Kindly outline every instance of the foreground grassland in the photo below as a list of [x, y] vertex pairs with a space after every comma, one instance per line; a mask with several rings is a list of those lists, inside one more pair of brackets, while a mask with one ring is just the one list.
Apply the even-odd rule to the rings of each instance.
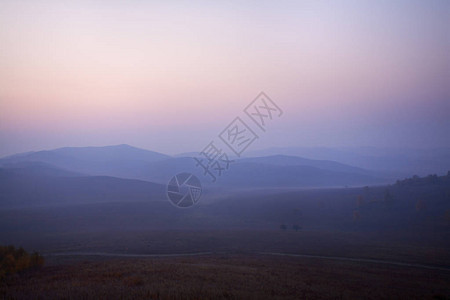
[[243, 254], [223, 255], [216, 254], [192, 257], [164, 258], [123, 258], [61, 257], [50, 259], [46, 267], [37, 271], [31, 271], [9, 278], [0, 285], [0, 297], [8, 299], [127, 299], [135, 298], [158, 299], [356, 299], [448, 299], [450, 295], [450, 271], [394, 266], [368, 263], [337, 261], [313, 258], [281, 257]]

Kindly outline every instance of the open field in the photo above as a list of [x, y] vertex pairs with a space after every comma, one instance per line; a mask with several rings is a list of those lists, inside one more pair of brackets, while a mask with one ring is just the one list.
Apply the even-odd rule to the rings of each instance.
[[350, 299], [357, 298], [380, 299], [445, 299], [450, 297], [450, 225], [448, 217], [450, 195], [448, 185], [410, 185], [406, 183], [385, 187], [295, 190], [252, 190], [226, 194], [215, 193], [210, 201], [186, 210], [175, 209], [166, 201], [133, 201], [66, 204], [23, 207], [4, 207], [0, 209], [0, 244], [10, 244], [43, 254], [47, 262], [43, 269], [10, 276], [1, 284], [0, 296], [7, 299], [54, 298], [112, 299], [118, 298], [189, 299], [299, 299]]
[[159, 254], [212, 252], [213, 253], [251, 253], [270, 252], [329, 256], [350, 257], [399, 261], [407, 263], [414, 263], [450, 267], [450, 253], [447, 239], [440, 234], [395, 232], [367, 233], [331, 231], [315, 231], [249, 230], [205, 230], [203, 231], [124, 231], [80, 233], [66, 233], [42, 235], [35, 237], [26, 234], [15, 236], [16, 240], [8, 240], [15, 244], [31, 250], [37, 250], [45, 255], [76, 252], [81, 253]]
[[29, 298], [42, 299], [80, 298], [87, 299], [126, 299], [131, 298], [166, 299], [309, 299], [447, 299], [450, 295], [450, 271], [393, 266], [368, 263], [327, 260], [315, 258], [279, 257], [265, 255], [227, 254], [217, 254], [191, 257], [165, 258], [134, 258], [62, 257], [48, 258], [48, 266], [38, 271], [32, 271], [10, 279], [0, 287], [0, 295], [7, 299], [25, 299]]
[[[274, 231], [228, 230], [208, 231], [195, 231], [101, 232], [81, 234], [51, 235], [27, 242], [44, 250], [46, 264], [44, 268], [10, 277], [1, 285], [0, 294], [5, 299], [59, 299], [63, 298], [104, 299], [144, 298], [153, 299], [350, 299], [358, 298], [373, 299], [446, 299], [450, 297], [450, 254], [447, 243], [440, 235], [395, 233], [363, 233], [307, 231]], [[263, 252], [286, 253], [290, 256], [262, 254]]]

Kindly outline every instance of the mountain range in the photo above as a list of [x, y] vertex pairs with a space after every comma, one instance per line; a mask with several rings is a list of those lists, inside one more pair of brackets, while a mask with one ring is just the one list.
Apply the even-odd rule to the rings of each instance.
[[[52, 173], [66, 176], [107, 176], [128, 179], [134, 179], [164, 184], [174, 175], [181, 172], [190, 172], [203, 179], [206, 185], [212, 184], [212, 180], [196, 162], [192, 157], [175, 157], [126, 145], [118, 145], [102, 147], [75, 147], [24, 153], [10, 156], [0, 159], [0, 168], [7, 169], [25, 170], [37, 174], [41, 172], [45, 174]], [[237, 187], [256, 187], [279, 186], [302, 187], [347, 186], [388, 183], [391, 178], [384, 178], [375, 172], [329, 160], [317, 160], [285, 155], [271, 155], [269, 156], [234, 159], [228, 169], [223, 170], [220, 175], [215, 171], [218, 185]]]
[[[0, 159], [0, 204], [8, 206], [33, 205], [56, 203], [78, 203], [112, 201], [148, 201], [149, 197], [155, 200], [165, 200], [165, 186], [174, 175], [184, 172], [193, 173], [200, 179], [204, 188], [212, 190], [285, 188], [352, 187], [371, 185], [382, 185], [392, 183], [401, 178], [382, 168], [394, 158], [383, 160], [382, 153], [367, 149], [352, 156], [352, 152], [347, 152], [328, 149], [304, 149], [280, 148], [250, 153], [244, 158], [233, 158], [227, 169], [222, 170], [221, 176], [215, 171], [216, 181], [205, 172], [192, 157], [182, 156], [172, 156], [127, 145], [116, 145], [101, 147], [70, 147], [41, 151], [22, 153], [5, 157]], [[314, 159], [287, 154], [300, 153], [318, 157], [336, 157], [342, 160]], [[366, 163], [355, 166], [341, 162], [350, 160], [351, 156], [355, 162], [366, 156]], [[441, 169], [447, 168], [446, 152], [441, 150]], [[376, 171], [359, 166], [374, 164], [378, 161], [382, 161]], [[413, 156], [404, 155], [404, 160], [396, 163], [401, 165]], [[271, 154], [274, 150], [285, 154]], [[190, 153], [194, 156], [200, 154]]]
[[275, 147], [266, 149], [250, 151], [246, 154], [250, 157], [259, 156], [282, 155], [306, 157], [315, 160], [329, 160], [377, 172], [380, 176], [391, 177], [409, 177], [413, 175], [426, 176], [430, 174], [446, 174], [450, 167], [450, 148], [446, 147], [436, 148], [393, 148], [371, 147], [349, 147], [341, 148], [319, 147]]
[[[211, 183], [201, 168], [197, 167], [192, 157], [174, 157], [125, 145], [102, 147], [70, 148], [24, 153], [0, 159], [0, 231], [10, 236], [36, 228], [48, 232], [57, 230], [72, 231], [123, 229], [150, 228], [154, 229], [167, 228], [277, 228], [280, 223], [286, 222], [291, 225], [298, 222], [310, 229], [327, 228], [387, 229], [398, 228], [414, 223], [416, 227], [433, 226], [433, 231], [440, 226], [448, 207], [448, 186], [414, 186], [394, 184], [394, 180], [378, 176], [377, 172], [329, 160], [318, 160], [286, 155], [273, 155], [236, 159], [215, 183]], [[198, 175], [203, 185], [201, 204], [186, 211], [173, 208], [166, 199], [166, 183], [176, 173], [191, 171]], [[15, 231], [13, 235], [8, 232], [12, 227]]]

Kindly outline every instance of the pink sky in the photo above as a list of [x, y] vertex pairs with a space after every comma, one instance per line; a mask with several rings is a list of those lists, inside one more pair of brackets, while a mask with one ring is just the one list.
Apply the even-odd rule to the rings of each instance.
[[207, 1], [159, 3], [152, 1], [102, 2], [74, 1], [1, 1], [0, 9], [0, 155], [55, 147], [117, 144], [126, 143], [168, 153], [198, 150], [207, 140], [216, 136], [262, 89], [287, 112], [256, 147], [287, 146], [450, 146], [450, 138], [446, 128], [450, 128], [449, 57], [449, 3], [444, 1], [423, 1], [367, 2], [363, 1], [225, 2], [213, 4]]

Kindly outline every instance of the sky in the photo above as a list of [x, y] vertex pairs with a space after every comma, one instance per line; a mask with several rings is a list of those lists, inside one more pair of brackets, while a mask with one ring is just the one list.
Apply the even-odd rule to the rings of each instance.
[[94, 146], [126, 144], [171, 154], [201, 150], [237, 116], [243, 116], [243, 109], [263, 90], [285, 113], [272, 122], [266, 132], [258, 132], [260, 137], [253, 148], [296, 146], [352, 147], [363, 146], [390, 147], [450, 147], [450, 1], [72, 1], [4, 1], [0, 3], [0, 156], [21, 152], [69, 146]]

